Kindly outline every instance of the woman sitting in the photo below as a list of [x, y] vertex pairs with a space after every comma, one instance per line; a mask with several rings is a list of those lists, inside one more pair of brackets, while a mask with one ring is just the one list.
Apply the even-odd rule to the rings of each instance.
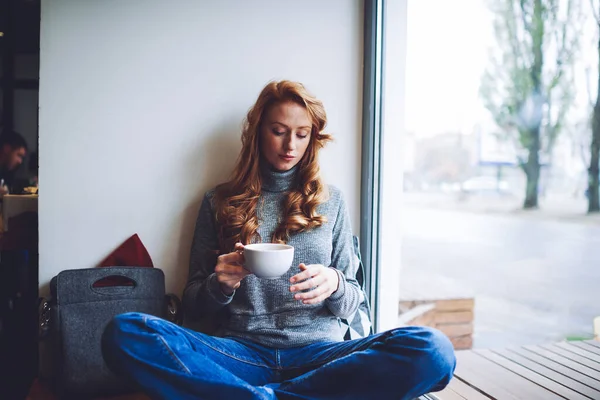
[[[215, 336], [190, 330], [149, 315], [130, 313], [118, 316], [108, 326], [103, 337], [103, 357], [113, 371], [133, 382], [154, 399], [411, 399], [427, 392], [441, 390], [451, 379], [455, 365], [454, 351], [449, 340], [439, 331], [423, 327], [402, 327], [354, 341], [343, 341], [339, 319], [353, 316], [361, 301], [361, 289], [355, 279], [357, 266], [354, 255], [350, 218], [340, 189], [323, 184], [319, 173], [318, 152], [332, 138], [324, 132], [326, 116], [323, 104], [298, 83], [283, 81], [267, 84], [248, 113], [242, 133], [242, 148], [231, 180], [206, 193], [198, 217], [192, 246], [189, 276], [183, 297], [186, 319], [218, 318], [220, 328]], [[260, 242], [288, 243], [295, 248], [293, 267], [278, 279], [260, 279], [244, 268], [244, 245]]]

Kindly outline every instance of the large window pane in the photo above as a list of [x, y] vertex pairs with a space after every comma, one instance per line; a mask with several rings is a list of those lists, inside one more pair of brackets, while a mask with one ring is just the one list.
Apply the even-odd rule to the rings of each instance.
[[[497, 0], [427, 1], [408, 0], [405, 117], [403, 148], [403, 237], [401, 295], [432, 298], [471, 296], [475, 297], [473, 347], [486, 347], [528, 344], [568, 339], [592, 338], [592, 319], [600, 313], [596, 299], [600, 280], [600, 217], [586, 213], [589, 206], [588, 173], [592, 135], [591, 117], [598, 84], [598, 26], [593, 16], [590, 0], [538, 1]], [[387, 174], [385, 185], [395, 185], [393, 174]]]

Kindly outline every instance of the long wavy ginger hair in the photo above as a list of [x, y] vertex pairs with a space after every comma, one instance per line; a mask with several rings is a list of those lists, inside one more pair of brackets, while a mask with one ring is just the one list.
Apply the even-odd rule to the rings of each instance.
[[270, 107], [280, 103], [293, 102], [302, 106], [306, 109], [312, 122], [310, 141], [305, 154], [298, 164], [296, 183], [283, 199], [283, 212], [280, 222], [271, 239], [275, 243], [286, 243], [292, 234], [307, 231], [320, 226], [326, 222], [326, 218], [317, 213], [317, 206], [327, 200], [329, 194], [321, 179], [318, 161], [318, 151], [333, 138], [323, 131], [327, 122], [325, 110], [321, 101], [309, 94], [302, 84], [289, 81], [281, 81], [268, 83], [260, 94], [254, 106], [250, 109], [244, 122], [242, 134], [242, 147], [230, 180], [216, 188], [214, 200], [221, 253], [231, 252], [236, 242], [247, 244], [261, 239], [257, 231], [259, 223], [256, 211], [259, 201], [262, 186], [260, 170], [261, 156], [260, 150], [261, 132], [261, 124]]

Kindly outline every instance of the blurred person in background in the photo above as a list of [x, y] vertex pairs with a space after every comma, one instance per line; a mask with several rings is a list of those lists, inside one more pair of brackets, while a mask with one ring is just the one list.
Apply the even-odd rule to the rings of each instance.
[[4, 132], [0, 135], [0, 195], [4, 195], [11, 192], [12, 187], [15, 181], [15, 173], [23, 162], [26, 156], [28, 147], [25, 139], [19, 133], [12, 131]]

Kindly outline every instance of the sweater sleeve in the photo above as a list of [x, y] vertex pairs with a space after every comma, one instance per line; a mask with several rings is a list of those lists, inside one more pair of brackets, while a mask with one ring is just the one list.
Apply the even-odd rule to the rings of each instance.
[[333, 239], [332, 262], [331, 267], [338, 273], [339, 281], [338, 289], [326, 300], [326, 304], [330, 311], [336, 316], [340, 318], [349, 318], [355, 314], [362, 300], [362, 291], [356, 279], [356, 274], [358, 267], [357, 259], [354, 254], [353, 239], [349, 214], [344, 200], [340, 192], [340, 198], [337, 216], [333, 229]]
[[186, 317], [195, 320], [215, 313], [231, 302], [235, 293], [230, 296], [225, 295], [222, 291], [214, 273], [218, 255], [218, 241], [215, 218], [211, 203], [211, 197], [208, 193], [204, 198], [197, 219], [191, 249], [188, 279], [183, 294], [183, 307]]

